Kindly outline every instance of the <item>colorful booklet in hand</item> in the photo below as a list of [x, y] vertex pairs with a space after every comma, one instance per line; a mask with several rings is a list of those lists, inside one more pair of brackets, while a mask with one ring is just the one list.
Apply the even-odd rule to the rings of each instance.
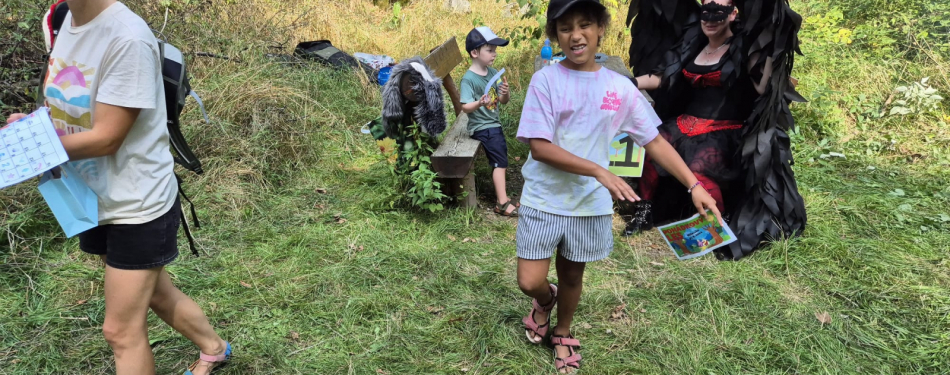
[[645, 157], [645, 149], [636, 144], [631, 136], [625, 133], [621, 133], [614, 138], [609, 148], [609, 165], [608, 170], [618, 176], [623, 177], [633, 177], [638, 178], [642, 176]]
[[505, 73], [506, 69], [502, 68], [501, 70], [496, 73], [493, 77], [491, 77], [488, 83], [485, 88], [483, 96], [488, 95], [491, 90], [504, 73]]
[[736, 237], [732, 231], [727, 225], [715, 222], [715, 217], [711, 212], [706, 211], [712, 221], [704, 220], [698, 213], [688, 219], [657, 227], [664, 239], [679, 260], [683, 260], [697, 257], [707, 254], [713, 250], [736, 241]]

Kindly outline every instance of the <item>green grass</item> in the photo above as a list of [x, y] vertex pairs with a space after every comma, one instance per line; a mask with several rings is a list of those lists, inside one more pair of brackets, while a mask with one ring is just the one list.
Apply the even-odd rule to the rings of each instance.
[[[390, 206], [392, 179], [371, 138], [359, 133], [359, 126], [377, 115], [379, 94], [353, 77], [315, 67], [299, 68], [263, 61], [248, 54], [245, 64], [207, 59], [195, 61], [195, 86], [205, 96], [214, 124], [200, 127], [192, 107], [187, 114], [190, 135], [207, 165], [205, 177], [187, 177], [185, 188], [193, 194], [203, 225], [196, 233], [204, 255], [196, 259], [185, 251], [168, 269], [177, 285], [201, 305], [220, 334], [235, 345], [235, 359], [221, 374], [532, 374], [552, 372], [551, 354], [546, 348], [527, 345], [520, 322], [530, 305], [515, 283], [514, 222], [480, 210], [449, 209], [432, 215]], [[822, 84], [841, 93], [793, 107], [802, 130], [796, 137], [796, 171], [810, 218], [805, 237], [776, 243], [739, 262], [718, 262], [710, 257], [678, 262], [653, 233], [632, 239], [617, 238], [611, 258], [590, 265], [575, 328], [584, 345], [585, 374], [941, 374], [950, 366], [950, 217], [950, 178], [943, 159], [946, 134], [924, 118], [908, 123], [890, 119], [844, 139], [853, 126], [846, 89], [862, 89], [879, 104], [889, 91], [870, 79], [881, 68], [862, 64], [852, 51], [831, 48], [801, 59], [803, 92], [812, 99]], [[112, 372], [111, 353], [99, 330], [104, 317], [100, 263], [79, 251], [76, 239], [65, 240], [31, 182], [0, 192], [1, 217], [0, 256], [0, 374], [106, 374]], [[151, 314], [149, 329], [160, 374], [180, 373], [198, 354], [193, 345]], [[524, 90], [518, 92], [502, 116], [509, 137], [513, 135]], [[509, 138], [513, 164], [523, 163], [528, 150]], [[897, 147], [876, 147], [872, 143], [890, 137], [899, 140]], [[820, 157], [829, 150], [847, 153], [847, 159]], [[823, 325], [815, 314], [828, 312], [832, 322]], [[479, 180], [488, 181], [487, 168], [478, 167]], [[918, 73], [934, 69], [923, 64], [911, 65]], [[526, 88], [527, 75], [512, 86]], [[482, 182], [483, 203], [491, 194]]]

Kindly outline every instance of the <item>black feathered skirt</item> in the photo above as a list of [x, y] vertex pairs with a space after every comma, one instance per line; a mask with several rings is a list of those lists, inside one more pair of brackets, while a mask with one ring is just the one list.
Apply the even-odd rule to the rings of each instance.
[[[710, 120], [687, 115], [683, 115], [662, 124], [659, 133], [670, 143], [704, 187], [717, 201], [718, 208], [725, 214], [732, 206], [734, 193], [731, 188], [741, 172], [737, 157], [741, 140], [742, 124], [736, 121]], [[686, 188], [648, 156], [642, 177], [639, 182], [639, 188], [642, 198], [652, 201], [654, 222], [661, 223], [683, 219], [696, 213], [691, 197]]]
[[[742, 168], [740, 150], [743, 139], [743, 128], [740, 122], [718, 121], [684, 115], [660, 125], [660, 133], [674, 148], [697, 178], [714, 198], [728, 225], [737, 233], [741, 241], [717, 250], [716, 254], [719, 259], [738, 259], [751, 253], [763, 243], [779, 237], [799, 235], [805, 226], [804, 203], [797, 191], [793, 173], [787, 160], [792, 160], [788, 142], [772, 142], [776, 152], [776, 159], [779, 163], [772, 172], [776, 186], [788, 186], [780, 192], [765, 196], [756, 185], [745, 189], [743, 185], [749, 171]], [[690, 195], [685, 187], [648, 156], [642, 177], [637, 182], [641, 197], [652, 202], [653, 224], [662, 224], [687, 218], [697, 212]], [[621, 214], [631, 214], [629, 206], [621, 206]], [[747, 231], [755, 238], [744, 238]], [[755, 236], [757, 232], [765, 232], [760, 236]]]

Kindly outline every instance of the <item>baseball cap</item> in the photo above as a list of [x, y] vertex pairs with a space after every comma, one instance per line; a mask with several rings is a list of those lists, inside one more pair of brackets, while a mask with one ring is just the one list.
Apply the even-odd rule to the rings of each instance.
[[472, 51], [486, 44], [498, 46], [506, 46], [509, 44], [508, 40], [500, 38], [487, 26], [480, 26], [470, 31], [466, 38], [465, 44], [466, 48], [466, 51]]
[[547, 12], [547, 17], [548, 21], [556, 19], [560, 17], [571, 7], [577, 4], [586, 3], [591, 3], [596, 4], [602, 8], [607, 9], [601, 4], [600, 0], [551, 0]]

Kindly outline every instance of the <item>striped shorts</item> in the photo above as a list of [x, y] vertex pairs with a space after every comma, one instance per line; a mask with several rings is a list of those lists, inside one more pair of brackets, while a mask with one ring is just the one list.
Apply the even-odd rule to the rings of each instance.
[[564, 216], [543, 212], [523, 205], [519, 210], [519, 220], [516, 232], [517, 254], [519, 258], [530, 260], [547, 259], [551, 258], [555, 249], [565, 258], [574, 262], [589, 262], [604, 259], [609, 255], [613, 248], [612, 215], [592, 216]]

